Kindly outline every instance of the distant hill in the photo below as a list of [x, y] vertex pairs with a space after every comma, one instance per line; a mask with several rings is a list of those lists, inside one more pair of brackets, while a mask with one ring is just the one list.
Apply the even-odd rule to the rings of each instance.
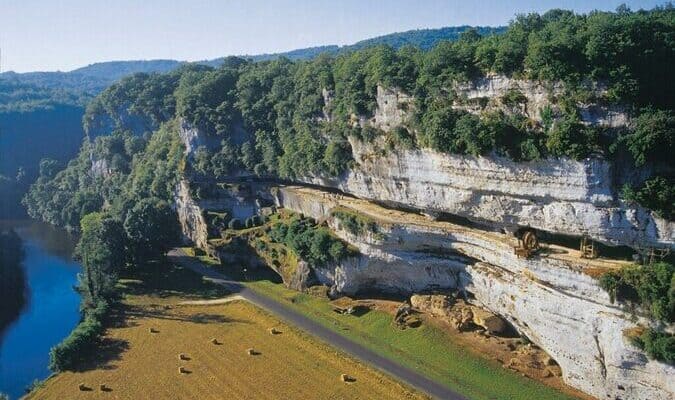
[[[79, 97], [88, 98], [95, 95], [115, 81], [124, 76], [140, 72], [168, 72], [187, 62], [184, 61], [161, 59], [157, 60], [140, 60], [101, 62], [93, 64], [67, 72], [40, 72], [20, 73], [8, 72], [0, 74], [0, 78], [51, 89], [61, 89], [69, 91]], [[412, 45], [427, 50], [436, 43], [443, 40], [456, 40], [461, 33], [473, 27], [467, 26], [458, 26], [435, 29], [419, 29], [385, 35], [360, 41], [351, 45], [341, 46], [331, 45], [312, 47], [277, 53], [241, 56], [256, 61], [261, 61], [284, 57], [294, 60], [311, 59], [322, 53], [337, 54], [342, 52], [360, 49], [380, 44], [386, 44], [395, 48], [399, 48], [406, 45]], [[507, 27], [475, 27], [481, 35], [496, 34], [502, 33]], [[221, 57], [211, 60], [204, 60], [196, 63], [214, 66], [219, 66], [225, 58]]]
[[460, 35], [468, 29], [475, 28], [480, 35], [484, 36], [492, 34], [500, 34], [506, 31], [506, 26], [496, 27], [486, 27], [482, 26], [474, 27], [465, 25], [464, 26], [437, 28], [439, 29], [419, 29], [385, 35], [360, 41], [352, 45], [343, 47], [343, 49], [354, 50], [381, 44], [385, 44], [397, 49], [406, 45], [411, 45], [422, 49], [427, 50], [434, 46], [437, 42], [444, 40], [454, 40], [458, 39]]
[[185, 62], [173, 60], [164, 60], [160, 59], [158, 60], [119, 61], [103, 62], [97, 63], [73, 70], [71, 73], [108, 80], [116, 80], [131, 74], [141, 72], [149, 73], [154, 72], [168, 72], [185, 63]]
[[[254, 55], [251, 56], [247, 55], [241, 57], [250, 58], [256, 61], [261, 61], [284, 57], [294, 60], [298, 60], [311, 59], [322, 53], [337, 54], [343, 52], [357, 50], [382, 44], [385, 44], [397, 49], [407, 45], [411, 45], [426, 50], [432, 47], [440, 41], [447, 40], [454, 40], [458, 39], [461, 33], [469, 29], [474, 28], [482, 35], [499, 34], [503, 33], [507, 27], [479, 27], [466, 26], [448, 27], [433, 29], [420, 29], [394, 33], [363, 40], [350, 45], [342, 46], [333, 45], [313, 47], [293, 50], [288, 52]], [[222, 62], [223, 58], [204, 62], [210, 65], [216, 65]]]

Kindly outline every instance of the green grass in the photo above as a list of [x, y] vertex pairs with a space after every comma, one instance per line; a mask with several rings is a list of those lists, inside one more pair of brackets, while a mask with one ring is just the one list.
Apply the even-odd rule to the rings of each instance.
[[457, 391], [470, 399], [536, 399], [541, 400], [574, 398], [554, 389], [505, 369], [499, 363], [482, 358], [453, 343], [448, 335], [440, 329], [424, 324], [419, 328], [400, 330], [391, 326], [392, 316], [383, 312], [371, 311], [359, 317], [334, 313], [328, 300], [289, 290], [280, 285], [265, 281], [247, 282], [252, 290], [281, 301], [315, 321], [381, 355], [397, 362]]

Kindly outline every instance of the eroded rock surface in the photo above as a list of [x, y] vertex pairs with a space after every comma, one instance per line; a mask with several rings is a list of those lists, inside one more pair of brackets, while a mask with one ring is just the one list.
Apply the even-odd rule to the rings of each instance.
[[[625, 338], [623, 331], [648, 321], [635, 321], [633, 317], [611, 302], [606, 292], [599, 287], [595, 279], [583, 272], [585, 268], [611, 268], [613, 263], [603, 260], [581, 260], [574, 249], [562, 254], [562, 248], [553, 247], [530, 259], [517, 258], [513, 252], [513, 241], [506, 235], [481, 231], [442, 222], [430, 221], [421, 216], [386, 209], [358, 200], [335, 197], [305, 188], [282, 188], [276, 192], [279, 205], [327, 222], [341, 238], [359, 248], [361, 255], [338, 264], [315, 269], [318, 279], [338, 292], [350, 294], [369, 289], [410, 293], [433, 290], [459, 290], [471, 295], [474, 303], [509, 321], [517, 330], [543, 349], [560, 365], [566, 383], [598, 398], [671, 399], [675, 391], [675, 367], [649, 359]], [[377, 236], [367, 232], [356, 235], [343, 229], [339, 220], [330, 213], [337, 207], [350, 207], [352, 212], [361, 213], [377, 221], [380, 232]], [[443, 302], [429, 300], [429, 309], [443, 314]], [[489, 327], [489, 314], [472, 319]]]

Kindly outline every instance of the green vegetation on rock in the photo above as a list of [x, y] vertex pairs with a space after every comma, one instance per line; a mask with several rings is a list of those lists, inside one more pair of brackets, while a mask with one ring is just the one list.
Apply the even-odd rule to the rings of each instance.
[[639, 306], [651, 316], [669, 323], [675, 322], [675, 266], [668, 262], [658, 262], [648, 265], [635, 265], [623, 268], [617, 271], [612, 271], [601, 276], [599, 283], [609, 294], [612, 301], [620, 301]]
[[271, 228], [269, 235], [273, 241], [284, 244], [294, 252], [298, 257], [314, 266], [319, 267], [329, 263], [334, 263], [339, 261], [344, 258], [354, 254], [354, 250], [350, 249], [345, 243], [331, 234], [329, 229], [321, 226], [317, 226], [311, 219], [298, 217], [294, 217], [289, 220], [282, 220], [274, 224]]
[[656, 176], [645, 181], [642, 186], [638, 188], [634, 188], [629, 185], [624, 186], [620, 194], [622, 199], [629, 202], [635, 202], [653, 211], [659, 216], [668, 220], [675, 220], [675, 183], [671, 177], [670, 179], [660, 176]]
[[642, 349], [651, 357], [657, 360], [663, 361], [670, 364], [675, 365], [675, 335], [652, 329], [647, 329], [644, 333], [634, 338], [632, 342]]

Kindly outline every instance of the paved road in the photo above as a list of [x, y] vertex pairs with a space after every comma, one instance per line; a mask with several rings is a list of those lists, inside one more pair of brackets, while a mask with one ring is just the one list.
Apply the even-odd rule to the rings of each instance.
[[220, 284], [252, 303], [268, 311], [276, 316], [333, 346], [413, 387], [438, 399], [451, 400], [466, 400], [464, 397], [448, 388], [433, 381], [416, 372], [388, 359], [378, 355], [370, 350], [321, 325], [272, 298], [256, 293], [237, 281], [233, 281], [225, 275], [207, 267], [197, 259], [188, 256], [180, 249], [173, 249], [168, 254], [169, 259], [202, 275], [216, 283]]

